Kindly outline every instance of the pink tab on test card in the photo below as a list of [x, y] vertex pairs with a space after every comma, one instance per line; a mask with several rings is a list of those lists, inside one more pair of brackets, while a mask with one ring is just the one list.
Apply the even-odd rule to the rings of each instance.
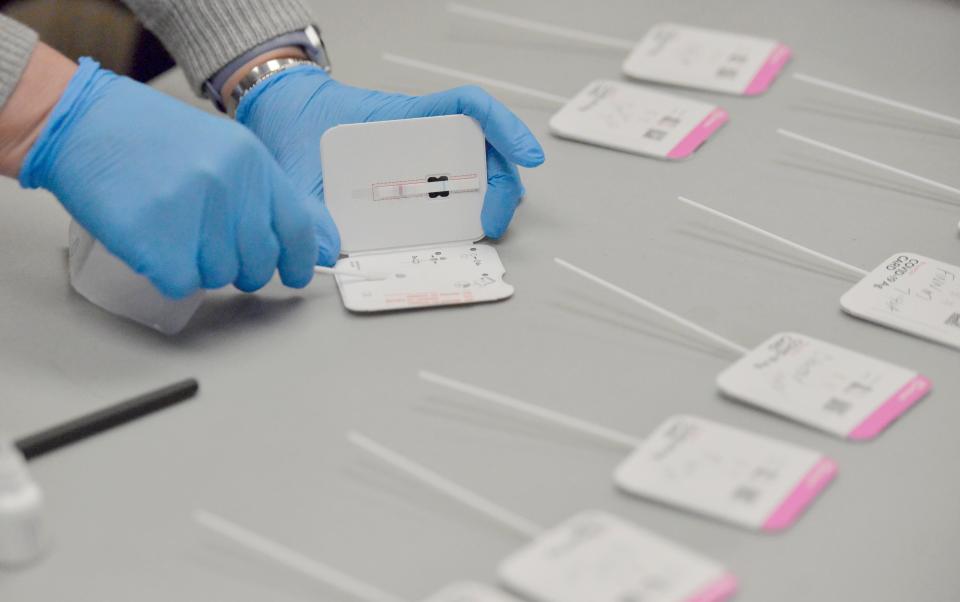
[[823, 458], [811, 469], [798, 485], [776, 509], [764, 523], [762, 529], [766, 531], [779, 531], [790, 527], [813, 501], [834, 478], [838, 470], [836, 462], [828, 458]]
[[744, 95], [758, 95], [768, 90], [773, 81], [791, 57], [792, 53], [791, 49], [784, 44], [780, 44], [772, 51], [767, 60], [744, 91]]
[[732, 573], [727, 573], [719, 579], [711, 583], [684, 602], [723, 602], [732, 598], [738, 589], [738, 585], [736, 577]]
[[727, 112], [720, 108], [715, 109], [668, 153], [667, 157], [673, 159], [682, 159], [688, 157], [714, 133], [718, 129], [727, 122], [729, 116]]
[[874, 438], [880, 433], [892, 422], [905, 412], [930, 391], [932, 384], [929, 379], [921, 375], [917, 375], [878, 408], [853, 430], [849, 433], [848, 438], [860, 441]]

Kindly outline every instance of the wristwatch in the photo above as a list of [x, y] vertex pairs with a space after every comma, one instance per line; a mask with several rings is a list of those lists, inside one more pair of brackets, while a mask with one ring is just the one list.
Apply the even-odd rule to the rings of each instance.
[[[312, 25], [303, 30], [292, 32], [275, 37], [249, 50], [226, 65], [203, 84], [203, 92], [221, 112], [233, 114], [242, 96], [256, 85], [275, 74], [291, 67], [306, 64], [317, 65], [329, 74], [331, 65], [319, 28]], [[220, 92], [227, 80], [252, 59], [269, 51], [290, 46], [301, 47], [309, 59], [297, 59], [291, 58], [271, 59], [253, 67], [230, 93], [230, 99], [224, 99]]]

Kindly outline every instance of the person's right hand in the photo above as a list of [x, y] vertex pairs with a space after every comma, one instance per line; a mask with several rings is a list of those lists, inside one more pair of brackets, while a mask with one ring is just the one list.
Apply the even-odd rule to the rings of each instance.
[[242, 291], [254, 291], [264, 286], [278, 269], [284, 285], [301, 288], [310, 282], [316, 262], [332, 266], [339, 253], [339, 236], [325, 207], [311, 197], [298, 193], [264, 145], [242, 125], [207, 114], [131, 80], [102, 69], [91, 59], [81, 59], [80, 65], [20, 169], [21, 185], [49, 189], [84, 228], [138, 273], [146, 275], [163, 294], [182, 299], [199, 288], [218, 288], [232, 283]]

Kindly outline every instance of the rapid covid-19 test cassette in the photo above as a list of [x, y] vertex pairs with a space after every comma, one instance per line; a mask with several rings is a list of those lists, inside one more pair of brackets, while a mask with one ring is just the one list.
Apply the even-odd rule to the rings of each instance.
[[487, 182], [485, 137], [478, 123], [470, 117], [457, 115], [343, 125], [328, 130], [321, 139], [325, 200], [341, 235], [343, 257], [336, 265], [337, 269], [383, 275], [378, 280], [340, 274], [336, 278], [344, 305], [353, 312], [369, 312], [493, 301], [511, 297], [514, 288], [503, 281], [505, 270], [494, 247], [476, 243], [484, 237], [481, 216]]

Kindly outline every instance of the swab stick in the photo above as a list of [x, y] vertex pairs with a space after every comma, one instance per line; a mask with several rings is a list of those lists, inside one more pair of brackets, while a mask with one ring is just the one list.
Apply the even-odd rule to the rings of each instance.
[[826, 80], [800, 73], [794, 73], [793, 77], [800, 81], [816, 86], [899, 109], [926, 117], [943, 121], [955, 125], [960, 125], [960, 118], [958, 118], [928, 110], [920, 107], [881, 96]]
[[747, 354], [750, 350], [693, 322], [663, 308], [645, 299], [564, 260], [555, 256], [554, 261], [559, 265], [579, 275], [640, 305], [645, 308], [682, 326], [709, 340], [741, 355]]
[[784, 129], [777, 129], [777, 133], [791, 139], [874, 167], [927, 185], [960, 196], [960, 189], [912, 173], [851, 152], [801, 135]]
[[433, 63], [389, 53], [383, 53], [382, 59], [389, 62], [449, 77], [504, 90], [548, 101], [562, 106], [571, 99], [566, 97], [527, 87], [502, 80], [496, 79], [473, 73], [450, 68]]
[[200, 509], [194, 511], [193, 518], [202, 527], [217, 533], [242, 547], [260, 554], [279, 564], [308, 576], [328, 586], [332, 587], [366, 602], [407, 602], [401, 598], [385, 592], [376, 587], [304, 555], [292, 549], [249, 530], [220, 516], [204, 510]]
[[420, 379], [500, 406], [598, 438], [621, 446], [631, 450], [641, 443], [641, 439], [561, 413], [531, 404], [508, 396], [442, 376], [432, 372], [421, 370], [417, 373]]
[[682, 196], [678, 196], [678, 200], [690, 206], [735, 224], [750, 231], [761, 235], [796, 250], [803, 252], [829, 264], [839, 267], [860, 277], [866, 276], [869, 272], [860, 268], [796, 243], [773, 233], [691, 200]]
[[488, 10], [470, 7], [457, 3], [448, 3], [446, 8], [448, 12], [462, 16], [479, 20], [496, 23], [524, 30], [576, 40], [614, 48], [630, 50], [636, 45], [635, 41], [559, 26]]
[[526, 538], [535, 538], [545, 529], [532, 521], [504, 508], [472, 491], [434, 472], [420, 464], [356, 432], [350, 432], [347, 437], [351, 443], [422, 484], [498, 522]]
[[353, 271], [328, 267], [322, 266], [314, 266], [314, 272], [318, 274], [329, 275], [339, 275], [353, 277], [366, 280], [384, 280], [389, 277], [385, 275], [358, 271]]

